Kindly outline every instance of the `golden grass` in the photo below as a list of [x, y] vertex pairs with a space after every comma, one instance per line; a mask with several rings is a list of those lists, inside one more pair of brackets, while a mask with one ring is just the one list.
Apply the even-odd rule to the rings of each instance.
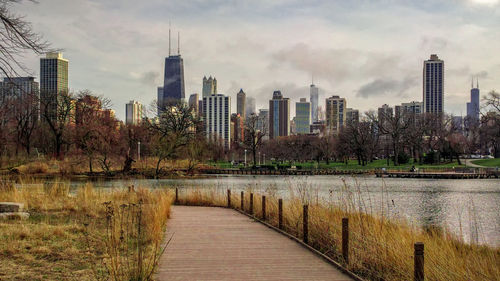
[[[295, 190], [290, 190], [290, 197], [283, 202], [284, 230], [297, 237], [302, 237], [302, 209], [304, 204], [309, 204], [309, 244], [342, 264], [350, 270], [368, 280], [413, 280], [413, 246], [415, 242], [425, 242], [425, 280], [469, 281], [474, 280], [500, 280], [500, 250], [486, 246], [466, 244], [444, 230], [434, 229], [426, 230], [412, 225], [406, 221], [394, 219], [389, 220], [382, 216], [359, 211], [352, 198], [334, 202], [320, 200], [311, 196], [300, 186]], [[201, 189], [179, 189], [179, 204], [215, 206], [227, 206], [227, 191], [219, 188], [205, 188]], [[257, 218], [262, 218], [262, 195], [266, 195], [266, 214], [268, 223], [278, 227], [278, 198], [273, 190], [254, 193], [254, 213]], [[341, 222], [344, 217], [349, 218], [350, 241], [349, 264], [344, 263], [341, 252]], [[231, 192], [231, 204], [233, 208], [241, 208], [240, 191]], [[249, 194], [251, 189], [244, 194], [244, 211], [249, 212]]]
[[[155, 259], [159, 254], [165, 225], [170, 213], [170, 204], [173, 198], [171, 192], [164, 190], [151, 191], [143, 189], [131, 190], [95, 190], [90, 183], [70, 194], [68, 184], [55, 184], [47, 186], [21, 184], [21, 188], [15, 188], [10, 183], [0, 180], [0, 201], [8, 201], [24, 203], [31, 216], [27, 221], [0, 221], [0, 280], [147, 280], [147, 276], [151, 277], [151, 269], [157, 264]], [[144, 266], [141, 272], [137, 272], [133, 263], [139, 247], [131, 247], [128, 252], [120, 251], [124, 241], [112, 241], [109, 235], [110, 231], [117, 231], [119, 217], [117, 213], [111, 216], [108, 211], [108, 206], [113, 205], [117, 210], [126, 205], [140, 205], [141, 207], [142, 229], [140, 240], [131, 230], [128, 241], [133, 245], [141, 246]], [[119, 263], [126, 261], [133, 265], [130, 271], [121, 271], [119, 276], [113, 274], [111, 266], [113, 259]], [[133, 230], [138, 228], [138, 223], [136, 219], [125, 225]], [[143, 274], [140, 279], [136, 274]]]

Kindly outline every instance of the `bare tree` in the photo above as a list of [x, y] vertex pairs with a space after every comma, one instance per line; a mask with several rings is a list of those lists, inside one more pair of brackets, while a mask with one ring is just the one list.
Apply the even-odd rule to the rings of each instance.
[[48, 129], [54, 138], [55, 150], [55, 154], [58, 159], [62, 156], [62, 146], [69, 141], [66, 137], [69, 126], [69, 124], [74, 122], [75, 105], [75, 101], [71, 93], [61, 92], [58, 94], [50, 94], [40, 101], [42, 122]]
[[[196, 134], [199, 121], [185, 102], [178, 102], [174, 104], [169, 104], [163, 107], [157, 122], [151, 122], [150, 127], [155, 136], [154, 139], [154, 147], [155, 153], [158, 158], [156, 168], [156, 175], [159, 175], [161, 168], [161, 162], [169, 158], [175, 157], [182, 147], [187, 146]], [[152, 105], [157, 109], [159, 105]]]
[[17, 145], [16, 146], [16, 155], [18, 150], [17, 148], [20, 144], [24, 149], [29, 157], [31, 151], [32, 137], [34, 131], [37, 126], [38, 122], [38, 98], [36, 93], [27, 93], [21, 95], [13, 100], [11, 107], [11, 114], [15, 132]]
[[37, 54], [41, 54], [49, 51], [49, 44], [43, 40], [41, 36], [34, 32], [30, 23], [26, 21], [24, 17], [15, 14], [10, 11], [12, 4], [18, 3], [22, 0], [0, 0], [0, 19], [1, 23], [0, 28], [0, 70], [6, 77], [18, 76], [19, 69], [25, 72], [29, 72], [20, 60], [24, 53], [27, 51], [33, 52]]
[[[256, 156], [257, 152], [261, 146], [263, 141], [264, 136], [267, 134], [267, 122], [259, 122], [259, 118], [256, 114], [252, 114], [252, 115], [248, 117], [245, 123], [245, 132], [244, 134], [245, 138], [244, 143], [245, 147], [249, 149], [252, 153], [253, 161], [253, 166], [257, 165], [256, 164]], [[259, 128], [259, 123], [262, 123], [262, 128]]]

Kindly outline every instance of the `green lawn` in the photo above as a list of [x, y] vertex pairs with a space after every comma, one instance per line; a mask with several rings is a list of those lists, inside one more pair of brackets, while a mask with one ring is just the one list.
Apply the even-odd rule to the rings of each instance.
[[483, 166], [488, 167], [500, 167], [500, 158], [495, 158], [491, 159], [483, 159], [471, 161], [474, 164]]
[[[412, 159], [409, 163], [396, 166], [393, 165], [392, 161], [387, 165], [387, 159], [382, 159], [380, 160], [375, 160], [365, 166], [358, 165], [357, 160], [349, 160], [347, 166], [345, 163], [337, 162], [331, 162], [327, 165], [326, 162], [321, 162], [318, 167], [318, 162], [307, 162], [301, 163], [297, 162], [292, 164], [294, 166], [300, 167], [303, 169], [312, 169], [316, 168], [327, 169], [336, 168], [334, 169], [351, 170], [364, 170], [384, 168], [393, 169], [409, 170], [413, 165], [418, 168], [431, 169], [449, 168], [456, 167], [465, 167], [464, 162], [460, 166], [456, 161], [449, 163], [445, 163], [437, 165], [429, 165], [425, 164], [423, 165], [413, 164]], [[243, 167], [243, 164], [236, 167], [231, 165], [231, 163], [227, 162], [221, 162], [213, 163], [208, 163], [219, 168], [232, 168]], [[275, 164], [268, 161], [266, 164], [268, 165]], [[248, 163], [250, 166], [251, 164], [249, 161]]]

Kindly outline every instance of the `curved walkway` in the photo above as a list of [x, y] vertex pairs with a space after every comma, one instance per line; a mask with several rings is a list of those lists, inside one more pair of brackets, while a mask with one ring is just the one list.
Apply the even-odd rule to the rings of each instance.
[[167, 237], [173, 237], [161, 258], [155, 280], [340, 280], [353, 280], [322, 259], [292, 240], [261, 224], [231, 209], [206, 207], [172, 206], [172, 217], [168, 223]]

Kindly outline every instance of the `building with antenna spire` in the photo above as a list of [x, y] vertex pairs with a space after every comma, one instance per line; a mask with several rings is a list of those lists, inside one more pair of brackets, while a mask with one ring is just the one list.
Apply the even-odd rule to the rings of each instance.
[[312, 82], [310, 86], [310, 94], [311, 112], [311, 116], [312, 122], [316, 122], [319, 120], [318, 111], [318, 104], [319, 92], [318, 88], [314, 85], [314, 81], [312, 79]]
[[470, 98], [470, 102], [468, 102], [466, 106], [467, 112], [467, 119], [470, 121], [479, 121], [480, 110], [479, 109], [480, 105], [479, 103], [480, 97], [480, 93], [478, 79], [476, 81], [476, 86], [475, 88], [473, 82], [473, 78], [472, 77], [471, 85]]
[[180, 33], [178, 33], [177, 45], [178, 45], [177, 51], [177, 55], [171, 55], [171, 31], [169, 27], [169, 56], [165, 58], [164, 80], [162, 97], [159, 94], [158, 101], [159, 108], [163, 108], [168, 105], [176, 103], [184, 100], [185, 96], [184, 71], [183, 64], [183, 60], [180, 53]]

